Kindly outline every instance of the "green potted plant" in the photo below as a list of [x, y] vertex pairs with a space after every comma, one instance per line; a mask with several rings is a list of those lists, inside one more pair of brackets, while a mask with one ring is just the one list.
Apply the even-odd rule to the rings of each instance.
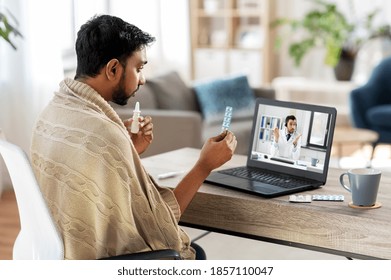
[[[303, 31], [303, 38], [292, 42], [289, 46], [289, 54], [293, 59], [296, 66], [300, 65], [304, 56], [312, 49], [316, 47], [324, 47], [326, 51], [324, 63], [338, 70], [339, 64], [342, 61], [349, 64], [350, 68], [350, 73], [345, 73], [341, 80], [349, 80], [353, 71], [354, 61], [356, 54], [363, 42], [374, 36], [387, 32], [387, 25], [376, 28], [373, 27], [373, 20], [379, 10], [371, 11], [362, 22], [350, 23], [342, 12], [338, 10], [336, 4], [319, 0], [312, 1], [317, 4], [317, 7], [305, 14], [301, 20], [283, 18], [275, 20], [272, 24], [273, 28], [284, 25], [289, 25], [293, 31]], [[277, 38], [277, 45], [281, 44], [281, 38]]]
[[[4, 9], [7, 13], [9, 17], [8, 18], [5, 12], [4, 14], [1, 10], [0, 13], [0, 38], [4, 39], [7, 43], [8, 42], [11, 47], [15, 50], [17, 49], [16, 45], [13, 43], [12, 39], [12, 35], [17, 37], [18, 36], [23, 37], [22, 35], [16, 27], [18, 25], [18, 21], [16, 19], [11, 13], [8, 9]], [[9, 18], [13, 20], [11, 21], [15, 23], [15, 24], [11, 23], [9, 19]]]

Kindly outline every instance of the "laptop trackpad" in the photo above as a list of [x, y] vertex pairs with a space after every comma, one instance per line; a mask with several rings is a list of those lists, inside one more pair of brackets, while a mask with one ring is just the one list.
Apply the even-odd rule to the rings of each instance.
[[213, 172], [205, 181], [208, 183], [216, 184], [220, 185], [224, 185], [228, 187], [234, 188], [257, 193], [265, 195], [270, 195], [279, 192], [285, 189], [280, 187], [261, 182], [251, 181], [233, 176], [222, 174], [217, 172]]
[[284, 190], [285, 189], [274, 185], [272, 185], [265, 183], [259, 182], [255, 182], [247, 181], [249, 182], [244, 182], [243, 186], [247, 189], [257, 193], [264, 194], [273, 194], [282, 190]]

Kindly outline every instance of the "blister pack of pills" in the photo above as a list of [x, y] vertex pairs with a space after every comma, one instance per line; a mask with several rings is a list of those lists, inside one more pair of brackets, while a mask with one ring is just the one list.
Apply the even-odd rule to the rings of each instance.
[[302, 195], [298, 194], [300, 195], [290, 195], [289, 198], [289, 202], [304, 203], [308, 203], [312, 201], [336, 201], [343, 202], [344, 200], [344, 195]]
[[312, 195], [290, 195], [289, 198], [289, 202], [302, 203], [310, 203], [312, 201], [311, 196]]
[[344, 201], [344, 195], [312, 195], [312, 200], [317, 201]]
[[233, 108], [230, 106], [226, 106], [224, 117], [222, 125], [221, 132], [225, 132], [224, 131], [229, 129], [231, 123]]

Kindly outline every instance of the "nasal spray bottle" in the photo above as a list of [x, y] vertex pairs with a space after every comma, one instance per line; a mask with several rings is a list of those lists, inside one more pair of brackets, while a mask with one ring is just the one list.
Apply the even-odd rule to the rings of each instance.
[[133, 115], [132, 119], [133, 119], [131, 126], [131, 133], [136, 134], [139, 132], [139, 117], [141, 112], [140, 110], [140, 106], [139, 102], [136, 102], [135, 107], [133, 111]]

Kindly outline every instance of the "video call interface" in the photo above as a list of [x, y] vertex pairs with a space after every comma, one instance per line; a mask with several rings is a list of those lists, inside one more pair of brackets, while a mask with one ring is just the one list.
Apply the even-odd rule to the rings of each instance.
[[[318, 172], [323, 172], [325, 162], [327, 153], [327, 149], [331, 148], [329, 136], [332, 115], [324, 112], [309, 111], [291, 108], [260, 104], [258, 110], [256, 124], [252, 146], [251, 160], [264, 161], [273, 164], [283, 165], [288, 167]], [[278, 128], [280, 137], [286, 137], [286, 128], [285, 124], [287, 115], [296, 117], [296, 134], [301, 133], [298, 143], [298, 152], [294, 155], [287, 153], [284, 154], [274, 153], [272, 147], [274, 140], [274, 129]], [[286, 141], [280, 145], [284, 144], [288, 145], [285, 151], [291, 148]], [[291, 147], [294, 144], [290, 143]]]

